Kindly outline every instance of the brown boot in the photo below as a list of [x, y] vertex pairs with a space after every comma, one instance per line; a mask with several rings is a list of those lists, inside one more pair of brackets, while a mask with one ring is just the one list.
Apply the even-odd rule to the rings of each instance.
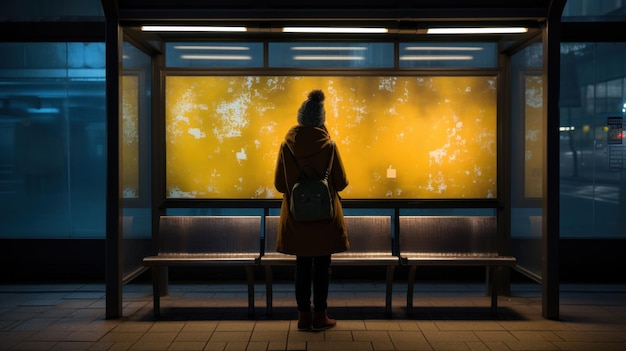
[[336, 320], [328, 318], [326, 311], [315, 311], [313, 317], [312, 326], [312, 330], [315, 331], [321, 331], [334, 327], [336, 324]]
[[312, 316], [311, 312], [305, 312], [299, 312], [299, 316], [298, 323], [297, 327], [299, 331], [307, 331], [311, 329], [312, 320]]

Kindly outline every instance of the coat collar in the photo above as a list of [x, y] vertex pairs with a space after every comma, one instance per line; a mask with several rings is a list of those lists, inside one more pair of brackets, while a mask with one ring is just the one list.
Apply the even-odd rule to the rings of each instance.
[[330, 144], [331, 140], [330, 136], [325, 128], [315, 127], [306, 127], [297, 125], [291, 128], [285, 138], [285, 142], [293, 154], [297, 157], [310, 157], [316, 155]]

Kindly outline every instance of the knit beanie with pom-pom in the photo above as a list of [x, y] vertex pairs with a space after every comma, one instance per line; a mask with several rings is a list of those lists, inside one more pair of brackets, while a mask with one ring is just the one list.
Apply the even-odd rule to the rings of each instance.
[[323, 102], [325, 98], [324, 93], [320, 90], [313, 90], [308, 94], [308, 98], [304, 101], [299, 109], [297, 118], [298, 122], [301, 126], [312, 127], [320, 127], [324, 125], [325, 121], [325, 111]]

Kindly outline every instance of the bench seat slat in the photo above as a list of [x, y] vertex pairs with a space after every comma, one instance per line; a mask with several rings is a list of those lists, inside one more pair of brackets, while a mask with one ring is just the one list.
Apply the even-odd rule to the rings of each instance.
[[[331, 266], [346, 266], [355, 265], [362, 266], [385, 265], [383, 266], [392, 265], [400, 265], [399, 257], [388, 255], [364, 255], [358, 254], [344, 255], [340, 256], [336, 254], [331, 256]], [[270, 253], [262, 256], [260, 263], [263, 265], [271, 266], [278, 265], [295, 265], [296, 257], [297, 256], [278, 253]]]
[[515, 266], [516, 262], [516, 259], [512, 257], [500, 256], [468, 256], [464, 257], [444, 256], [433, 256], [421, 255], [419, 256], [406, 256], [402, 257], [402, 262], [406, 265], [451, 266]]
[[272, 252], [266, 252], [260, 257], [260, 265], [267, 265], [271, 266], [276, 265], [295, 265], [296, 260], [296, 256], [294, 255], [285, 254], [274, 251]]
[[[398, 265], [400, 262], [398, 256], [394, 255], [391, 244], [391, 232], [384, 234], [384, 235], [389, 243], [385, 251], [374, 251], [377, 247], [374, 245], [381, 244], [381, 240], [373, 240], [374, 244], [363, 247], [356, 246], [354, 250], [354, 248], [345, 252], [334, 254], [331, 258], [331, 265]], [[354, 236], [357, 236], [356, 240], [362, 239], [359, 234]], [[363, 251], [359, 251], [360, 248]]]
[[256, 265], [258, 261], [258, 257], [248, 257], [240, 256], [242, 257], [235, 256], [231, 257], [207, 255], [196, 255], [192, 256], [178, 255], [160, 255], [158, 256], [153, 256], [144, 258], [144, 265], [149, 266], [158, 265], [162, 266], [183, 265], [188, 265], [219, 266], [226, 265], [230, 266], [249, 265]]
[[331, 256], [331, 265], [340, 266], [348, 266], [352, 265], [357, 266], [371, 266], [378, 265], [380, 266], [397, 265], [400, 263], [399, 257], [395, 256], [371, 255], [373, 256], [365, 255], [353, 254], [355, 255], [347, 255], [339, 257]]

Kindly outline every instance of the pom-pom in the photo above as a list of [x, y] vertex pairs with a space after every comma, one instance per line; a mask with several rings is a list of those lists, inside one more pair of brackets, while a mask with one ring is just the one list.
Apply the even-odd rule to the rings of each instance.
[[308, 100], [319, 102], [323, 102], [325, 98], [324, 94], [322, 90], [312, 90], [308, 95]]

